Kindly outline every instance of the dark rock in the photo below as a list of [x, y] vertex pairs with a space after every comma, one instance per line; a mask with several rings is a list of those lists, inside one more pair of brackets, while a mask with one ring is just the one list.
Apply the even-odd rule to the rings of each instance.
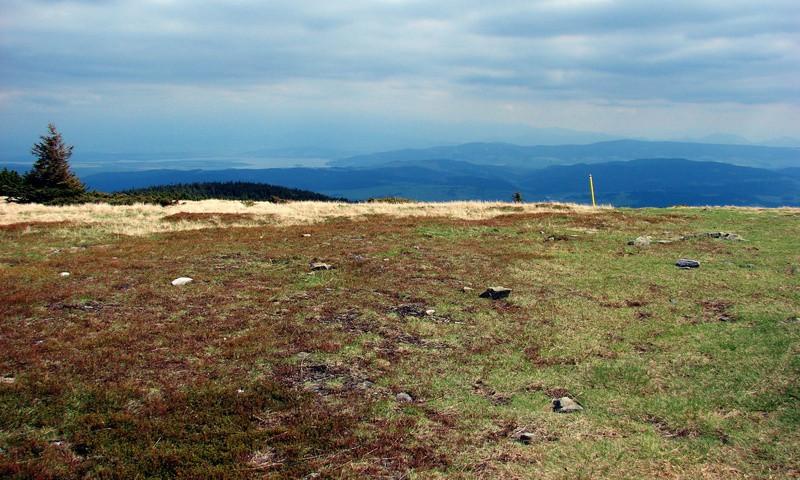
[[479, 296], [482, 298], [490, 298], [494, 300], [505, 298], [511, 294], [512, 290], [508, 288], [498, 286], [496, 287], [490, 287], [484, 292]]
[[680, 268], [685, 269], [700, 268], [700, 262], [695, 260], [689, 259], [680, 259], [676, 261], [675, 265]]
[[704, 235], [710, 238], [727, 240], [732, 241], [745, 241], [740, 235], [734, 233], [728, 232], [708, 232]]
[[552, 408], [554, 412], [559, 413], [573, 413], [578, 412], [583, 410], [583, 407], [576, 401], [568, 397], [561, 397], [563, 398], [553, 399], [552, 404]]
[[516, 435], [515, 434], [515, 439], [521, 443], [528, 445], [532, 443], [536, 437], [534, 433], [528, 432], [521, 432]]

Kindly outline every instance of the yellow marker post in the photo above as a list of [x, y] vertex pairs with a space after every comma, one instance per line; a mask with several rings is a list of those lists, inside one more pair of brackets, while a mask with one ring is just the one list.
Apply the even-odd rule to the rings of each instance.
[[592, 206], [596, 208], [595, 194], [592, 175], [590, 173], [589, 178], [589, 182], [591, 195], [592, 201]]

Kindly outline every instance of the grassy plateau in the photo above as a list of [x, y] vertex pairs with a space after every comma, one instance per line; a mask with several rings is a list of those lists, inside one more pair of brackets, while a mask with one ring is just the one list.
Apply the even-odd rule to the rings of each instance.
[[[553, 204], [519, 205], [495, 203], [356, 205], [297, 202], [284, 205], [190, 201], [179, 206], [61, 207], [0, 205], [0, 478], [407, 478], [502, 479], [553, 478], [799, 478], [800, 469], [800, 209], [679, 208], [630, 210]], [[577, 400], [585, 410], [570, 414], [554, 413], [550, 400], [566, 396]], [[514, 289], [506, 300], [479, 298], [484, 289], [497, 285]], [[676, 269], [679, 257], [699, 260], [700, 269]], [[627, 244], [645, 234], [654, 238], [648, 247]], [[743, 241], [705, 235], [720, 231], [737, 233]], [[333, 270], [310, 271], [311, 261], [328, 262]], [[185, 286], [169, 283], [181, 275], [195, 279]]]

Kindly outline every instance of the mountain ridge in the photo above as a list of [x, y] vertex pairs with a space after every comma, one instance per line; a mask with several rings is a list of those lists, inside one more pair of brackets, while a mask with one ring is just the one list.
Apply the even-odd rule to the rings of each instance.
[[374, 166], [397, 161], [422, 161], [434, 158], [468, 161], [472, 163], [513, 166], [525, 168], [543, 168], [552, 165], [586, 163], [598, 163], [646, 158], [682, 158], [698, 161], [714, 161], [743, 166], [777, 169], [800, 166], [800, 148], [790, 147], [775, 147], [756, 145], [710, 144], [688, 142], [629, 140], [602, 141], [590, 144], [521, 146], [515, 144], [478, 142], [421, 149], [406, 149], [354, 156], [332, 161], [331, 166], [348, 167], [359, 167]]
[[373, 197], [394, 196], [426, 201], [473, 200], [509, 200], [514, 192], [520, 192], [527, 201], [567, 201], [588, 203], [588, 174], [594, 174], [599, 201], [620, 206], [640, 207], [681, 205], [749, 205], [770, 207], [800, 205], [800, 180], [793, 170], [786, 172], [714, 162], [700, 162], [682, 159], [657, 158], [601, 163], [552, 166], [537, 170], [474, 164], [468, 162], [439, 159], [427, 162], [402, 162], [368, 168], [317, 168], [194, 170], [190, 171], [162, 170], [91, 175], [83, 178], [90, 187], [108, 191], [116, 191], [168, 183], [181, 183], [242, 181], [264, 183], [318, 192], [330, 196], [361, 200]]

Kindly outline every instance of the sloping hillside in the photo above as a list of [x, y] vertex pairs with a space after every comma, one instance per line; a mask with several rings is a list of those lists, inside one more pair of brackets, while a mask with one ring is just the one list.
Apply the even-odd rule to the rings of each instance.
[[[459, 204], [354, 205], [304, 202], [285, 205], [211, 201], [167, 207], [44, 207], [0, 204], [0, 476], [7, 478], [544, 478], [795, 478], [800, 472], [800, 296], [800, 211], [740, 209], [597, 210], [567, 205]], [[274, 215], [288, 211], [305, 212], [304, 224], [287, 225]], [[494, 285], [512, 289], [509, 297], [493, 300], [479, 295]], [[155, 228], [131, 228], [122, 235], [115, 227], [149, 220]], [[680, 269], [675, 265], [681, 257], [698, 261], [699, 269]], [[560, 413], [572, 401], [582, 407], [574, 413]], [[170, 284], [179, 277], [192, 277], [187, 285]], [[328, 215], [311, 215], [323, 206]]]

